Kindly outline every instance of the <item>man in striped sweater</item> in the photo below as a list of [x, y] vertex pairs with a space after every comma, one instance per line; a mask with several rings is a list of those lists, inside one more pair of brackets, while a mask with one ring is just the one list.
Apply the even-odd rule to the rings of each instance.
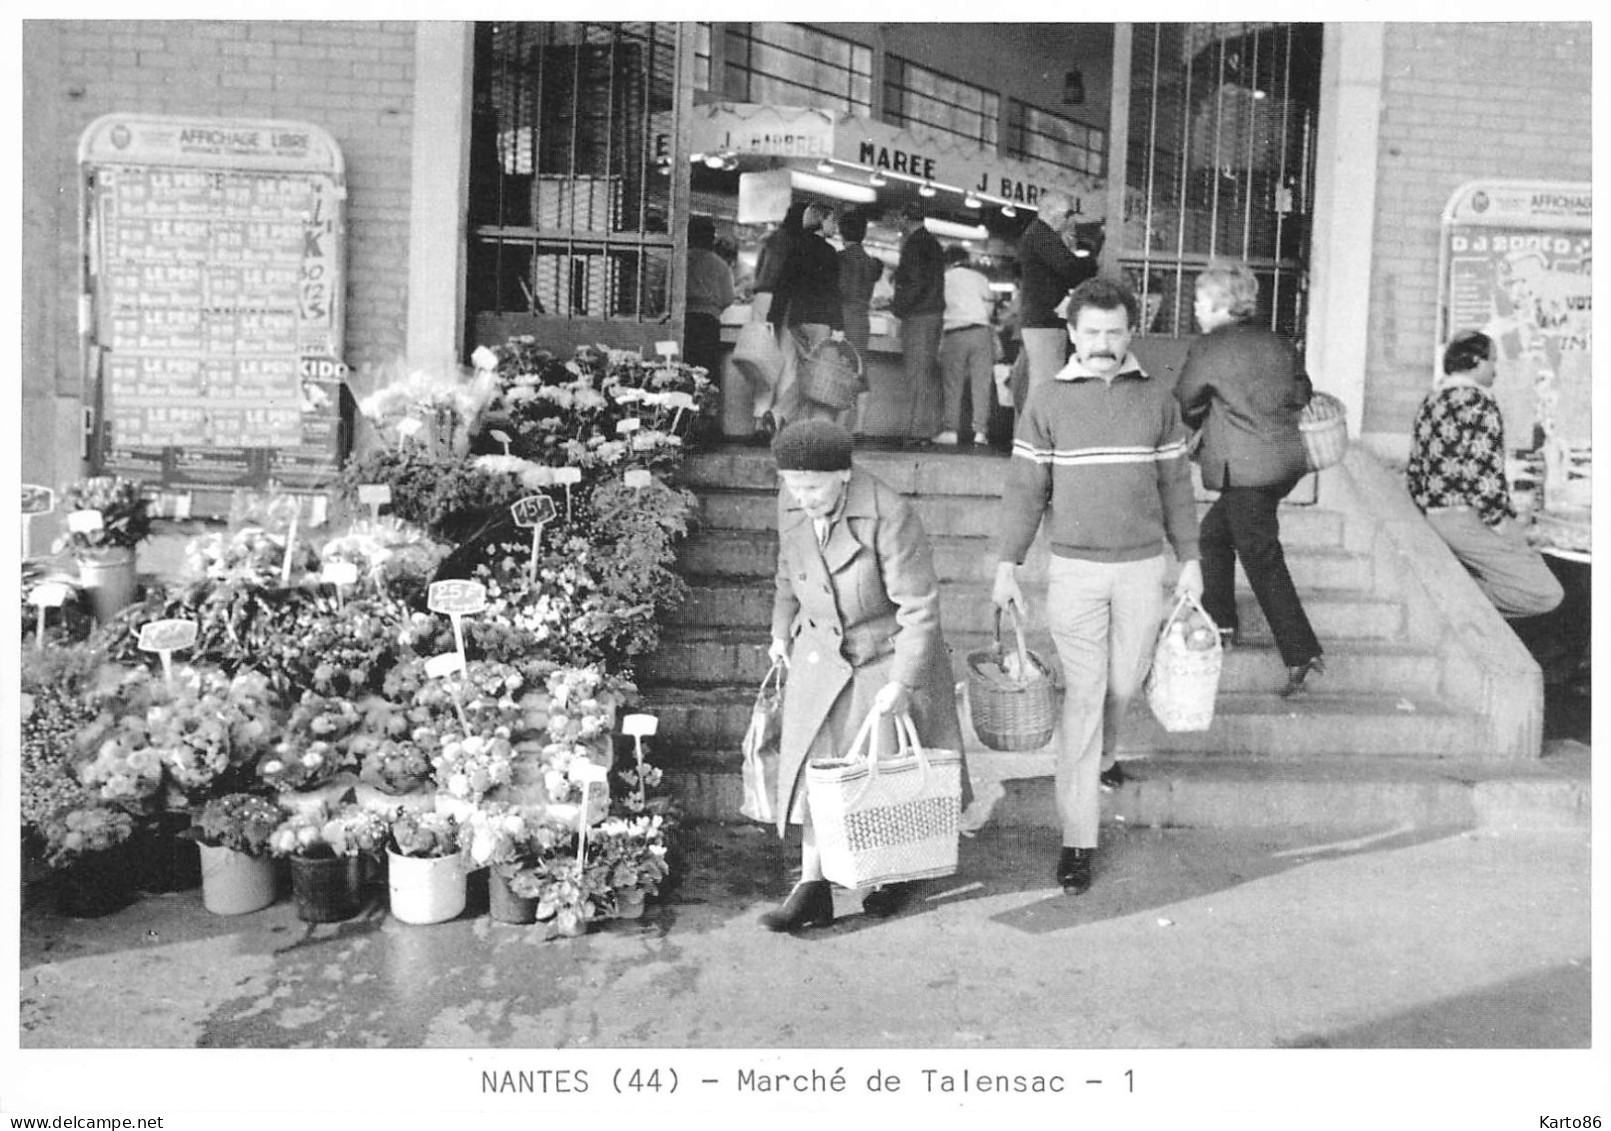
[[1063, 837], [1056, 878], [1070, 895], [1087, 891], [1098, 834], [1102, 763], [1112, 764], [1120, 723], [1147, 670], [1163, 612], [1167, 539], [1181, 565], [1174, 593], [1201, 596], [1197, 519], [1186, 449], [1186, 432], [1169, 384], [1148, 375], [1128, 350], [1139, 309], [1134, 295], [1116, 282], [1099, 277], [1078, 285], [1069, 297], [1068, 328], [1075, 354], [1054, 379], [1032, 389], [1019, 419], [1003, 500], [993, 601], [1027, 612], [1015, 572], [1043, 524], [1051, 555], [1048, 573], [1048, 625], [1062, 663], [1066, 687], [1055, 765], [1055, 786]]

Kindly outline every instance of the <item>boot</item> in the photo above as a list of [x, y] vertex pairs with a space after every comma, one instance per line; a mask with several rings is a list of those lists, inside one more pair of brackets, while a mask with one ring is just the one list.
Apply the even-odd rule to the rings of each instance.
[[881, 886], [867, 893], [863, 900], [862, 911], [869, 916], [876, 918], [887, 918], [901, 911], [911, 900], [913, 893], [913, 885], [909, 883], [894, 883]]
[[759, 916], [759, 921], [766, 929], [777, 932], [791, 932], [809, 927], [830, 925], [835, 920], [831, 886], [826, 879], [800, 882], [780, 907]]
[[1089, 889], [1092, 881], [1091, 869], [1095, 848], [1077, 848], [1064, 846], [1061, 851], [1056, 871], [1056, 878], [1066, 894], [1075, 895], [1082, 894]]

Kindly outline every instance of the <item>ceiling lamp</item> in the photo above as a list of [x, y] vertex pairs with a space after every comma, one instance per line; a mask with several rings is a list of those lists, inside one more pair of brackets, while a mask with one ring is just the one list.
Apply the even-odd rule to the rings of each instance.
[[963, 203], [965, 207], [972, 209], [977, 209], [981, 207], [981, 200], [970, 192], [964, 198]]
[[836, 168], [832, 159], [824, 158], [816, 166], [817, 171], [825, 175], [831, 175], [836, 172]]
[[985, 241], [988, 237], [988, 230], [982, 225], [966, 225], [928, 216], [923, 222], [925, 227], [935, 235], [960, 240]]
[[926, 198], [931, 198], [937, 195], [937, 191], [933, 185], [928, 182], [924, 182], [918, 189], [919, 195]]
[[1017, 210], [1011, 203], [1004, 203], [1001, 208], [1001, 215], [1005, 218], [1014, 218], [1017, 214]]
[[723, 167], [726, 161], [725, 155], [721, 153], [712, 153], [704, 156], [704, 162], [708, 168], [719, 169]]
[[887, 182], [887, 178], [881, 173], [876, 170], [868, 178], [868, 184], [874, 187], [883, 187]]
[[857, 203], [871, 203], [877, 200], [877, 194], [871, 187], [847, 183], [842, 181], [799, 170], [790, 170], [790, 179], [792, 187], [830, 197]]

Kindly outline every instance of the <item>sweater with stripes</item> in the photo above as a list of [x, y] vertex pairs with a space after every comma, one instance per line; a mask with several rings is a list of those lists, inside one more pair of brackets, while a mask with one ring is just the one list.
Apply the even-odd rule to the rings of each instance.
[[1180, 562], [1198, 558], [1198, 524], [1186, 448], [1186, 434], [1172, 390], [1147, 374], [1130, 354], [1110, 381], [1089, 372], [1076, 356], [1057, 375], [1032, 391], [1016, 428], [1013, 455], [1004, 491], [998, 548], [1000, 560], [1022, 562], [1044, 518], [1051, 552], [1059, 556], [1104, 562], [1139, 561], [1162, 554], [1166, 537]]

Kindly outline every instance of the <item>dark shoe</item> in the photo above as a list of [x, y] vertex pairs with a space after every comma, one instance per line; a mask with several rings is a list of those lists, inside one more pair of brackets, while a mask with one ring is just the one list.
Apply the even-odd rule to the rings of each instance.
[[835, 920], [831, 886], [827, 880], [813, 880], [799, 883], [780, 907], [759, 917], [759, 923], [769, 930], [777, 932], [795, 931], [813, 926], [830, 925]]
[[1082, 894], [1090, 888], [1092, 880], [1091, 871], [1095, 848], [1075, 848], [1065, 847], [1061, 850], [1056, 872], [1056, 878], [1066, 894], [1075, 895]]
[[907, 906], [913, 896], [913, 886], [909, 883], [896, 883], [881, 886], [869, 892], [863, 899], [862, 909], [865, 914], [875, 918], [887, 918], [899, 912]]
[[1100, 787], [1105, 791], [1111, 792], [1120, 788], [1129, 779], [1118, 762], [1101, 772], [1099, 778]]
[[752, 440], [758, 445], [769, 445], [778, 430], [775, 418], [769, 410], [756, 420], [755, 430]]
[[1303, 663], [1288, 668], [1288, 683], [1277, 693], [1284, 698], [1288, 698], [1306, 691], [1305, 681], [1309, 674], [1324, 674], [1324, 657], [1316, 656]]

